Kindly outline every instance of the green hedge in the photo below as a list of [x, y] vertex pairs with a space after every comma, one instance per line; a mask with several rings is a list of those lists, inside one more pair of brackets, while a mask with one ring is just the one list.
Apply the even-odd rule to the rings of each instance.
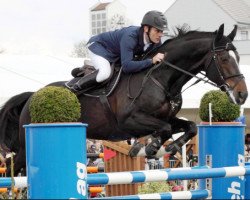
[[161, 181], [163, 182], [153, 182], [145, 183], [140, 186], [139, 186], [138, 190], [138, 194], [142, 194], [159, 193], [170, 192], [172, 191], [171, 186], [165, 181]]
[[202, 121], [209, 121], [209, 103], [212, 103], [212, 115], [213, 113], [212, 122], [233, 121], [240, 116], [240, 106], [232, 103], [230, 102], [228, 97], [226, 93], [219, 90], [212, 90], [203, 95], [200, 103], [199, 114], [199, 115]]
[[74, 93], [67, 89], [62, 87], [51, 86], [47, 86], [37, 91], [31, 98], [29, 109], [32, 123], [43, 123], [66, 122], [76, 122], [80, 118], [81, 110], [80, 104], [78, 99]]

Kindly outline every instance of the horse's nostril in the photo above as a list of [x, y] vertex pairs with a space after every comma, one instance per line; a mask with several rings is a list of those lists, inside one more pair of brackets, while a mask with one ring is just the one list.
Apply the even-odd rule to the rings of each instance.
[[248, 96], [248, 92], [239, 92], [239, 97], [245, 100], [246, 100]]
[[241, 105], [243, 105], [245, 102], [248, 96], [248, 92], [238, 92], [238, 103]]

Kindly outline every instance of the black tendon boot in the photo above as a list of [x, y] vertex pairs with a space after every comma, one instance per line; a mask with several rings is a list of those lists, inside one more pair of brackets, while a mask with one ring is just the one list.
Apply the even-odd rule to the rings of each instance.
[[98, 70], [97, 70], [93, 72], [89, 74], [88, 74], [83, 77], [71, 87], [69, 88], [74, 92], [82, 91], [84, 92], [92, 88], [93, 88], [99, 84], [96, 80], [96, 75], [97, 77]]

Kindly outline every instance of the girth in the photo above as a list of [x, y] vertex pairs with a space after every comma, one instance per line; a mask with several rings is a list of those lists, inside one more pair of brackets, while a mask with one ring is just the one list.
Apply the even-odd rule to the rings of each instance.
[[112, 110], [112, 109], [109, 103], [108, 99], [106, 95], [100, 95], [99, 98], [101, 103], [102, 103], [105, 115], [107, 119], [109, 119], [110, 124], [113, 130], [117, 131], [119, 130], [118, 126], [118, 122], [114, 113]]

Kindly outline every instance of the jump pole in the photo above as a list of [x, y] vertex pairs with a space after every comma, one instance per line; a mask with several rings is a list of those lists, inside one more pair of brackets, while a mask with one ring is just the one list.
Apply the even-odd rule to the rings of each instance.
[[[206, 123], [198, 125], [199, 149], [199, 166], [203, 166], [206, 165], [212, 168], [218, 168], [223, 167], [227, 168], [226, 173], [228, 175], [238, 174], [240, 170], [233, 170], [229, 168], [232, 166], [238, 166], [243, 167], [245, 166], [244, 157], [244, 141], [245, 125], [239, 122], [233, 123], [219, 123], [221, 124], [211, 123], [213, 124]], [[235, 176], [237, 177], [223, 178], [219, 178], [213, 179], [209, 178], [204, 180], [199, 180], [200, 189], [206, 189], [211, 190], [212, 196], [215, 199], [241, 199], [245, 197], [245, 176]]]

